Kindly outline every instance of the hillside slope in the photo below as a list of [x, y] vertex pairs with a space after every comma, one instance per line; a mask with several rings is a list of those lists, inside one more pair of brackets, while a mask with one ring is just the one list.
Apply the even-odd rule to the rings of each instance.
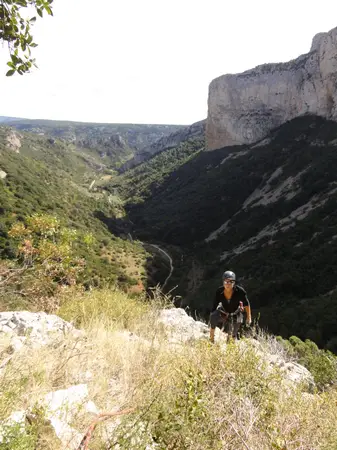
[[118, 167], [124, 162], [153, 144], [158, 140], [185, 127], [178, 125], [122, 124], [106, 124], [48, 120], [34, 120], [18, 118], [4, 117], [0, 117], [0, 123], [13, 127], [20, 131], [26, 131], [63, 140], [68, 143], [72, 143], [78, 148], [90, 149], [95, 155], [99, 156], [103, 163], [112, 167]]
[[177, 148], [181, 144], [187, 141], [198, 139], [203, 139], [205, 134], [205, 121], [200, 121], [189, 126], [182, 128], [167, 135], [156, 141], [151, 145], [146, 147], [141, 151], [137, 152], [135, 156], [122, 165], [119, 170], [120, 172], [124, 172], [150, 159], [155, 155], [173, 148]]
[[[13, 258], [15, 254], [12, 241], [8, 236], [8, 231], [15, 221], [23, 221], [34, 213], [55, 215], [60, 219], [65, 227], [75, 229], [82, 233], [92, 233], [95, 243], [90, 252], [83, 243], [79, 242], [78, 255], [87, 257], [87, 268], [84, 280], [88, 286], [94, 285], [102, 281], [117, 282], [126, 286], [146, 278], [144, 268], [146, 261], [146, 253], [140, 243], [133, 243], [111, 234], [108, 228], [99, 218], [102, 213], [117, 222], [125, 213], [120, 202], [109, 195], [96, 192], [90, 188], [95, 180], [110, 176], [110, 171], [93, 155], [84, 151], [80, 152], [72, 144], [29, 133], [15, 133], [8, 127], [0, 127], [0, 170], [2, 174], [0, 181], [0, 258]], [[9, 137], [17, 146], [9, 145]]]
[[[136, 225], [137, 236], [141, 238], [151, 236], [161, 242], [179, 247], [186, 257], [180, 264], [171, 284], [179, 284], [180, 294], [184, 295], [187, 303], [206, 317], [216, 287], [225, 268], [235, 270], [249, 292], [254, 310], [265, 311], [260, 320], [262, 324], [285, 336], [296, 334], [336, 348], [337, 298], [336, 288], [337, 250], [336, 228], [337, 224], [337, 124], [315, 116], [305, 116], [291, 121], [272, 132], [267, 139], [252, 145], [228, 147], [210, 152], [202, 152], [178, 167], [172, 167], [170, 173], [147, 192], [141, 203], [132, 200], [134, 188], [128, 190], [130, 198], [127, 208], [131, 219]], [[189, 279], [194, 266], [200, 267], [196, 288], [191, 293]]]

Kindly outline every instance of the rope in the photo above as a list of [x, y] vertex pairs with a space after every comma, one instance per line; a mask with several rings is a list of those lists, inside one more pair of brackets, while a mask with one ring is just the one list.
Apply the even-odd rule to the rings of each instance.
[[123, 410], [121, 411], [112, 413], [104, 412], [100, 413], [96, 418], [90, 425], [79, 446], [77, 450], [88, 450], [88, 446], [94, 431], [97, 425], [102, 422], [112, 417], [119, 416], [131, 413], [136, 409], [134, 408], [132, 409]]

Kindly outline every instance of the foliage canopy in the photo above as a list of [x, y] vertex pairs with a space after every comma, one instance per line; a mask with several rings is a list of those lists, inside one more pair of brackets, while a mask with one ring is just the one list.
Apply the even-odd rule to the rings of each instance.
[[23, 74], [29, 71], [35, 64], [35, 60], [31, 55], [31, 49], [36, 47], [37, 45], [33, 40], [31, 29], [37, 18], [36, 14], [42, 18], [45, 12], [49, 15], [53, 15], [51, 4], [53, 3], [53, 0], [0, 0], [0, 39], [8, 43], [11, 60], [7, 64], [10, 69], [5, 75], [11, 76], [15, 73]]

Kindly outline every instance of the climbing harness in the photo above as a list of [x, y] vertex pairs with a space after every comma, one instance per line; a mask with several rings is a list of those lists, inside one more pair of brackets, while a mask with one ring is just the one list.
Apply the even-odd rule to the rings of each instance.
[[233, 318], [237, 316], [237, 323], [243, 323], [243, 316], [242, 314], [244, 310], [243, 302], [241, 301], [240, 300], [238, 308], [233, 313], [229, 313], [223, 310], [223, 306], [222, 302], [220, 302], [217, 308], [220, 312], [226, 319], [226, 322], [229, 318], [233, 323]]
[[[241, 324], [243, 323], [243, 314], [244, 308], [243, 303], [241, 300], [239, 303], [239, 307], [232, 313], [227, 313], [226, 311], [222, 310], [223, 306], [222, 302], [220, 302], [217, 308], [224, 317], [224, 322], [222, 327], [222, 331], [224, 331], [224, 329], [227, 322], [228, 326], [228, 335], [230, 336], [233, 334], [234, 330], [234, 323]], [[236, 318], [235, 323], [234, 320], [235, 316]]]

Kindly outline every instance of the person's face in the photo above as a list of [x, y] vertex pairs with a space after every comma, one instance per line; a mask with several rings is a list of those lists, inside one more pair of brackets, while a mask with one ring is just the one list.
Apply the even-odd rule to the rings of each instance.
[[235, 281], [230, 279], [225, 279], [223, 282], [224, 289], [227, 291], [232, 291], [233, 289], [233, 287], [235, 283]]

